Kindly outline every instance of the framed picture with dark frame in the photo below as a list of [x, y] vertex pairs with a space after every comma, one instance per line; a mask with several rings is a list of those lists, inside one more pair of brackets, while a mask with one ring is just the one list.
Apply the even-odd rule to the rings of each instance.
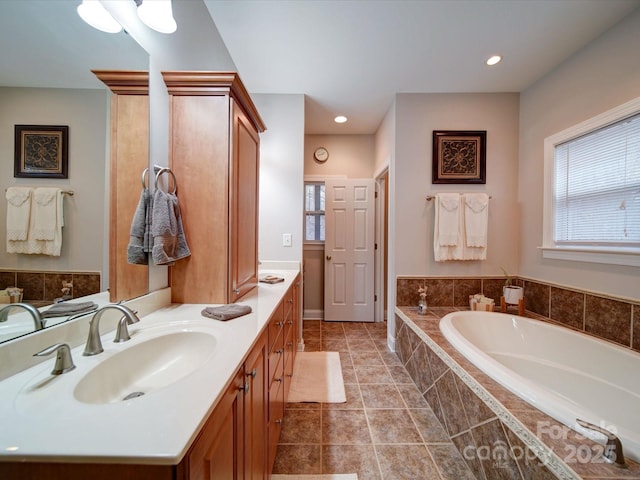
[[486, 131], [439, 131], [433, 130], [432, 184], [486, 184]]
[[14, 177], [47, 178], [55, 178], [64, 179], [68, 178], [68, 142], [69, 126], [23, 125], [15, 125], [15, 144]]

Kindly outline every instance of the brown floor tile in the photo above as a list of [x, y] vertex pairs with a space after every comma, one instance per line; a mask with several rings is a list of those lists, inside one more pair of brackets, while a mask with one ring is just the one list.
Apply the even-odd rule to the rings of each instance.
[[376, 451], [384, 480], [429, 479], [435, 479], [439, 478], [437, 468], [424, 445], [376, 445]]
[[383, 360], [379, 353], [375, 351], [351, 351], [351, 356], [353, 365], [385, 365]]
[[357, 473], [359, 480], [380, 480], [381, 478], [373, 445], [322, 445], [322, 473]]
[[403, 403], [402, 398], [398, 390], [394, 384], [362, 384], [360, 387], [365, 408], [403, 408]]
[[321, 462], [321, 445], [286, 445], [280, 444], [277, 448], [276, 456], [273, 469], [273, 473], [288, 474], [320, 474], [322, 469]]
[[286, 404], [285, 421], [279, 443], [273, 473], [298, 474], [337, 473], [357, 473], [359, 480], [454, 480], [470, 480], [469, 469], [435, 415], [409, 375], [396, 353], [388, 351], [386, 324], [338, 322], [304, 321], [305, 351], [339, 351], [347, 401], [341, 404], [293, 403]]
[[286, 409], [284, 420], [279, 440], [280, 444], [321, 444], [321, 409]]
[[356, 374], [359, 383], [393, 383], [393, 379], [385, 366], [375, 366], [355, 365], [354, 367]]
[[409, 414], [408, 410], [404, 409], [368, 409], [366, 410], [372, 437], [375, 444], [379, 444], [400, 443], [404, 444], [409, 443], [422, 443], [422, 439], [418, 431]]
[[326, 410], [322, 412], [322, 444], [337, 444], [341, 445], [350, 444], [371, 444], [371, 437], [367, 425], [367, 420], [364, 410]]

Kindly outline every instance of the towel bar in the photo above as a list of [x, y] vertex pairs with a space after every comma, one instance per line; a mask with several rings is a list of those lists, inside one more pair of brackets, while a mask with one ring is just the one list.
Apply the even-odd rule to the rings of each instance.
[[[427, 201], [430, 201], [434, 199], [435, 197], [435, 195], [427, 195], [426, 198]], [[489, 199], [493, 198], [491, 197], [493, 196], [488, 196]]]

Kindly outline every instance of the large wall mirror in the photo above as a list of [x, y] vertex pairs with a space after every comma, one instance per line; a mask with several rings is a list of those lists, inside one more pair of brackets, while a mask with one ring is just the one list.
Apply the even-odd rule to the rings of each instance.
[[[7, 210], [6, 199], [0, 209], [0, 280], [10, 278], [11, 272], [77, 272], [100, 273], [100, 290], [106, 290], [109, 283], [109, 208], [109, 148], [110, 136], [109, 109], [111, 92], [90, 70], [148, 70], [149, 56], [125, 31], [115, 34], [104, 33], [93, 28], [79, 18], [76, 9], [82, 0], [3, 0], [0, 4], [0, 122], [0, 187], [3, 193], [11, 186], [56, 187], [72, 191], [75, 195], [65, 197], [63, 238], [60, 256], [7, 254], [6, 241]], [[14, 125], [65, 125], [69, 127], [68, 178], [14, 178]], [[13, 316], [24, 316], [26, 312], [15, 309], [6, 321], [0, 323], [0, 342], [9, 338], [1, 332], [3, 327], [9, 327]], [[1, 291], [8, 285], [0, 285]]]

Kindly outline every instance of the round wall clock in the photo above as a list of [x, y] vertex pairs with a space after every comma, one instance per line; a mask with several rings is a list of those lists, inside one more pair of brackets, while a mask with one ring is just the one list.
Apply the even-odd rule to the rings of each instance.
[[329, 157], [329, 153], [327, 149], [323, 147], [318, 147], [314, 152], [314, 156], [315, 160], [322, 163], [326, 161]]

